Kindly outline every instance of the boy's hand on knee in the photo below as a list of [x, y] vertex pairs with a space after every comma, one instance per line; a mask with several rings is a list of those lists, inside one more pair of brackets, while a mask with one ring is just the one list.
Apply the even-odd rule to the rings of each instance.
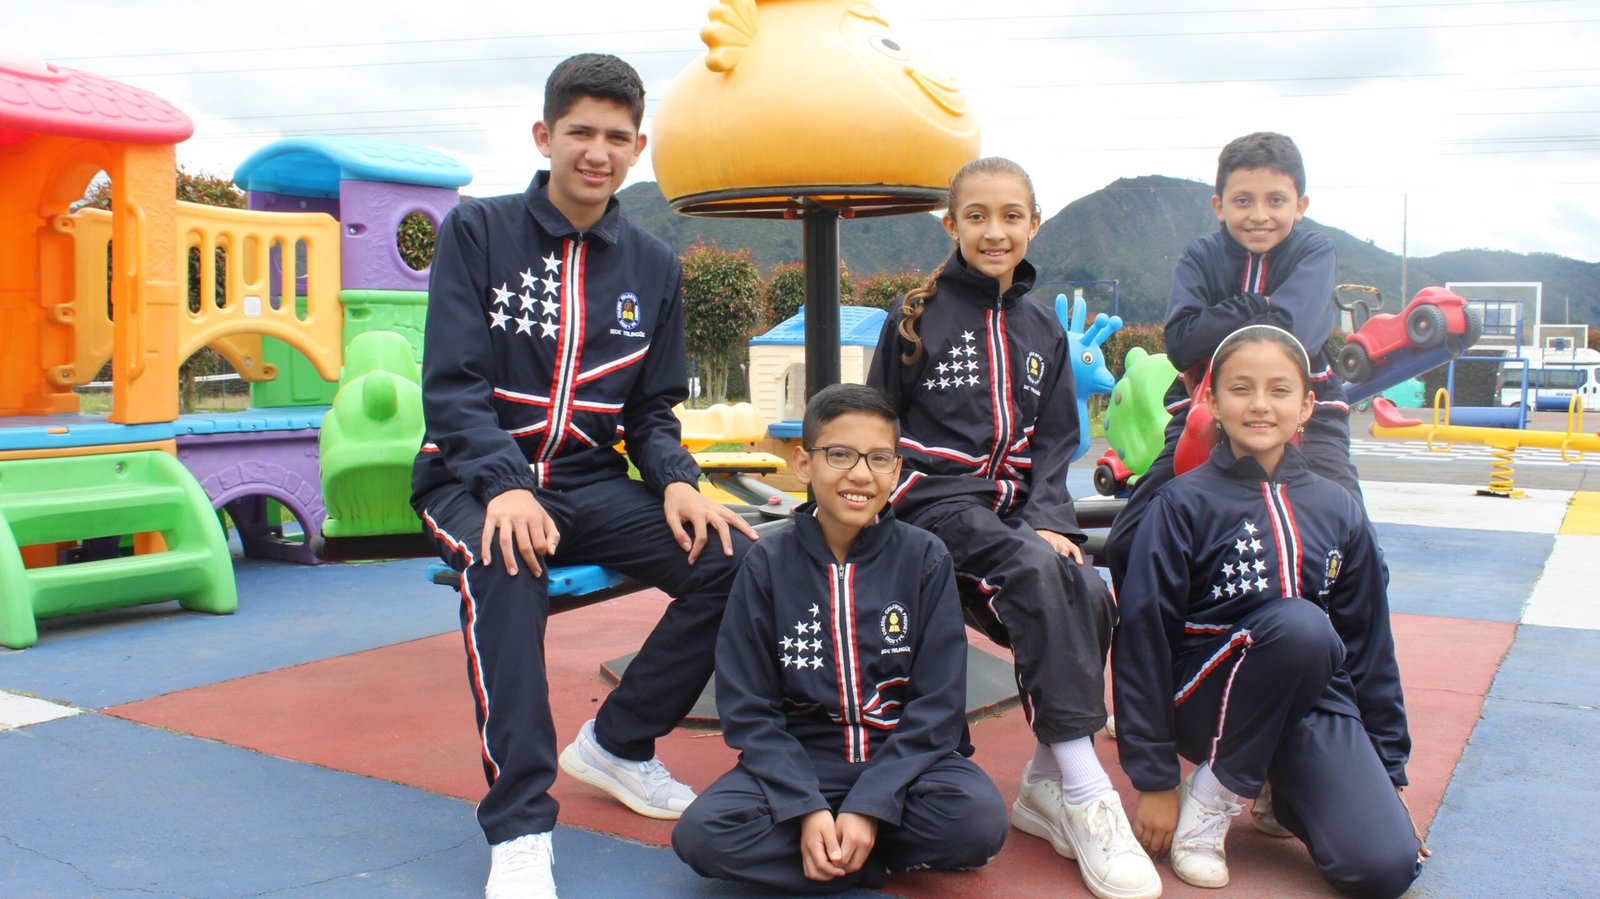
[[521, 556], [534, 576], [542, 574], [538, 557], [555, 552], [560, 536], [556, 525], [531, 492], [525, 489], [512, 489], [499, 494], [488, 501], [480, 548], [481, 563], [486, 566], [492, 563], [492, 547], [498, 545], [500, 557], [509, 575], [518, 574], [517, 557]]
[[1137, 803], [1133, 826], [1133, 832], [1141, 844], [1153, 855], [1165, 853], [1170, 849], [1179, 814], [1178, 790], [1170, 790], [1141, 792]]
[[1056, 553], [1070, 558], [1080, 565], [1084, 562], [1081, 547], [1063, 535], [1052, 531], [1039, 529], [1035, 531]]
[[[675, 482], [668, 485], [663, 494], [663, 510], [668, 524], [676, 541], [688, 554], [688, 561], [691, 565], [699, 558], [712, 528], [718, 533], [725, 556], [733, 556], [730, 526], [740, 530], [753, 540], [758, 538], [755, 531], [734, 511], [701, 494], [691, 485], [684, 482]], [[693, 537], [685, 529], [686, 523], [692, 531]]]
[[801, 851], [804, 873], [807, 879], [818, 881], [831, 880], [849, 873], [839, 864], [843, 858], [837, 835], [837, 825], [831, 811], [824, 809], [806, 815], [801, 821]]
[[845, 812], [839, 815], [836, 822], [839, 847], [842, 855], [841, 866], [846, 873], [852, 873], [860, 869], [865, 863], [874, 847], [878, 821], [872, 817], [856, 813]]

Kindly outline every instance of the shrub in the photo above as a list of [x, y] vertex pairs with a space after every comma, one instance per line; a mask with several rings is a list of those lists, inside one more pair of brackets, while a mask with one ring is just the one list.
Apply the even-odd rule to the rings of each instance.
[[1125, 325], [1122, 329], [1111, 335], [1104, 343], [1102, 349], [1106, 360], [1107, 366], [1114, 376], [1121, 378], [1124, 371], [1124, 360], [1128, 351], [1135, 346], [1143, 348], [1147, 353], [1154, 354], [1165, 353], [1164, 338], [1164, 328], [1160, 325]]
[[[775, 265], [764, 291], [764, 301], [766, 320], [772, 326], [793, 317], [805, 303], [805, 271], [803, 263], [787, 262]], [[846, 267], [841, 266], [839, 292], [841, 305], [857, 305], [856, 289], [853, 277]]]
[[[759, 273], [748, 250], [730, 251], [696, 244], [684, 252], [682, 289], [686, 332], [686, 348], [704, 387], [703, 395], [713, 403], [744, 396], [748, 391], [742, 377], [735, 380], [732, 376], [742, 372], [749, 338], [761, 324], [763, 307]], [[730, 386], [735, 388], [738, 397], [730, 397]]]
[[923, 284], [927, 276], [913, 271], [896, 274], [885, 273], [872, 276], [864, 280], [861, 285], [857, 305], [875, 307], [891, 312], [907, 292]]

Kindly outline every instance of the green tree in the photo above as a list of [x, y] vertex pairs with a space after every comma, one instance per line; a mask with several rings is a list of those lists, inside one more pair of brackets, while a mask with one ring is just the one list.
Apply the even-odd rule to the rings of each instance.
[[926, 276], [914, 271], [909, 271], [897, 274], [883, 273], [865, 278], [861, 284], [856, 305], [875, 307], [890, 311], [899, 303], [907, 292], [922, 285], [926, 280]]
[[771, 325], [776, 325], [794, 316], [804, 303], [805, 283], [804, 264], [797, 262], [784, 262], [773, 267], [764, 291], [766, 321]]
[[1124, 327], [1108, 337], [1101, 348], [1108, 368], [1119, 379], [1124, 371], [1124, 360], [1129, 350], [1136, 346], [1142, 348], [1151, 355], [1165, 353], [1164, 338], [1164, 329], [1158, 325], [1124, 325]]
[[760, 274], [748, 250], [730, 251], [696, 244], [684, 253], [682, 290], [686, 332], [686, 348], [704, 386], [704, 396], [714, 403], [729, 399], [732, 391], [743, 397], [747, 392], [741, 368], [747, 357], [747, 341], [762, 323], [763, 306]]
[[[770, 325], [775, 325], [795, 315], [805, 303], [805, 269], [803, 264], [798, 262], [786, 262], [774, 265], [764, 291], [764, 300], [766, 320]], [[839, 289], [841, 305], [858, 305], [854, 279], [848, 269], [841, 265]]]
[[[176, 174], [176, 199], [199, 204], [240, 209], [247, 208], [246, 194], [227, 177], [206, 172], [190, 172], [180, 165]], [[227, 373], [231, 370], [221, 355], [207, 347], [196, 352], [179, 366], [180, 412], [193, 412], [198, 405], [198, 377]], [[188, 256], [188, 282], [187, 297], [190, 311], [198, 311], [201, 300], [200, 280], [201, 272], [199, 249], [190, 249]], [[109, 210], [112, 204], [112, 185], [108, 179], [96, 179], [90, 185], [80, 206]], [[227, 257], [220, 247], [215, 253], [216, 295], [219, 299], [225, 295]], [[109, 363], [96, 380], [110, 379]]]

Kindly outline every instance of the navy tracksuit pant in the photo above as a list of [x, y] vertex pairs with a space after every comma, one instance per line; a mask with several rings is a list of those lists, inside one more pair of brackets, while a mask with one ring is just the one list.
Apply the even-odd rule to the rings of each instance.
[[900, 518], [937, 535], [948, 547], [956, 569], [958, 588], [968, 619], [993, 640], [1012, 649], [1017, 683], [1027, 719], [1040, 742], [1050, 744], [1090, 735], [1105, 725], [1104, 670], [1117, 611], [1108, 588], [1094, 570], [1056, 553], [1021, 517], [1000, 518], [986, 506], [971, 500], [950, 499], [909, 510]]
[[[544, 561], [553, 566], [600, 564], [663, 590], [674, 598], [617, 686], [597, 711], [595, 731], [601, 746], [617, 756], [644, 762], [654, 755], [654, 741], [672, 730], [690, 710], [712, 674], [714, 644], [733, 577], [750, 540], [734, 531], [734, 556], [725, 557], [714, 531], [694, 566], [668, 529], [659, 498], [635, 481], [615, 477], [571, 491], [542, 493], [537, 497], [560, 531], [559, 551]], [[553, 829], [559, 805], [548, 793], [557, 769], [556, 734], [550, 709], [544, 643], [549, 603], [546, 574], [534, 577], [520, 560], [516, 576], [508, 575], [498, 554], [487, 567], [478, 558], [486, 509], [463, 486], [449, 483], [423, 497], [424, 522], [444, 560], [463, 573], [460, 616], [479, 731], [479, 747], [489, 788], [476, 813], [490, 844]]]
[[[880, 823], [870, 859], [856, 872], [825, 882], [805, 878], [799, 838], [803, 815], [780, 822], [773, 821], [761, 783], [740, 765], [723, 775], [691, 804], [673, 830], [672, 844], [679, 857], [703, 876], [740, 881], [802, 893], [822, 893], [882, 885], [890, 872], [923, 867], [945, 869], [980, 867], [1000, 851], [1007, 833], [1008, 819], [1004, 801], [988, 776], [972, 762], [953, 753], [934, 764], [908, 786], [899, 824]], [[864, 766], [839, 763], [817, 765], [823, 793], [835, 814]]]
[[1175, 708], [1175, 734], [1180, 754], [1196, 763], [1209, 762], [1217, 778], [1230, 790], [1253, 799], [1270, 780], [1273, 810], [1279, 821], [1304, 842], [1320, 872], [1332, 886], [1354, 896], [1393, 897], [1404, 893], [1421, 870], [1413, 825], [1359, 718], [1317, 707], [1344, 660], [1344, 645], [1323, 611], [1309, 600], [1287, 599], [1262, 606], [1228, 633], [1174, 661], [1174, 682], [1183, 698]]

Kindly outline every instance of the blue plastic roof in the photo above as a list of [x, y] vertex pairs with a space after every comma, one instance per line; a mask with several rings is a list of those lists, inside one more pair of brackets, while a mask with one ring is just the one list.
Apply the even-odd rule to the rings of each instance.
[[[841, 306], [840, 311], [840, 345], [845, 346], [876, 347], [887, 311], [875, 307]], [[804, 335], [805, 311], [803, 306], [797, 314], [749, 341], [750, 345], [804, 345]]]
[[245, 189], [301, 196], [334, 198], [339, 195], [339, 182], [346, 180], [373, 181], [455, 189], [472, 181], [471, 171], [453, 157], [413, 145], [357, 136], [314, 136], [283, 139], [259, 149], [237, 166], [233, 181]]

